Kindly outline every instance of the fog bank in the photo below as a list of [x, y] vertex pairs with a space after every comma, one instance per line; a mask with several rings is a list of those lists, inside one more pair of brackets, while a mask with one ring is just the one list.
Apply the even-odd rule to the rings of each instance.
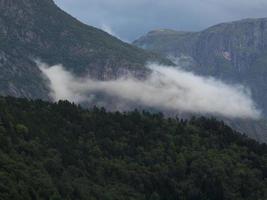
[[150, 107], [163, 111], [165, 110], [169, 111], [186, 112], [200, 114], [210, 114], [233, 118], [253, 118], [255, 119], [260, 117], [260, 111], [256, 109], [255, 105], [248, 90], [242, 86], [238, 85], [229, 85], [213, 78], [202, 77], [189, 72], [186, 72], [178, 68], [161, 66], [155, 64], [151, 64], [147, 66], [152, 72], [145, 80], [139, 80], [133, 77], [122, 77], [116, 80], [102, 81], [91, 79], [90, 77], [82, 78], [77, 77], [65, 70], [62, 65], [48, 66], [42, 63], [38, 63], [40, 69], [50, 82], [51, 96], [56, 100], [65, 99], [76, 103], [89, 102], [94, 98], [94, 94], [99, 92], [108, 96], [117, 98], [121, 101], [126, 102], [133, 103], [139, 106]]

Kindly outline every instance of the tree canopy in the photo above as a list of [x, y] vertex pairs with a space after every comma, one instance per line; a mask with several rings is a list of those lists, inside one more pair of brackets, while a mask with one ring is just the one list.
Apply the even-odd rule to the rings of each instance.
[[8, 97], [0, 99], [0, 200], [13, 199], [56, 200], [60, 199], [69, 200], [89, 199], [96, 200], [208, 200], [267, 200], [267, 147], [234, 131], [223, 123], [211, 118], [209, 119], [203, 117], [186, 120], [175, 118], [166, 118], [160, 113], [155, 114], [144, 111], [120, 112], [108, 112], [103, 108], [83, 109], [79, 106], [66, 101], [61, 101], [57, 103], [50, 103], [39, 100], [32, 101]]

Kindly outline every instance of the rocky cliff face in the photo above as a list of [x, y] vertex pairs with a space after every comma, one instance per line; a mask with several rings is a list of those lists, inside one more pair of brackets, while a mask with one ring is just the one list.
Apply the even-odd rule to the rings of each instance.
[[[152, 31], [134, 42], [136, 46], [159, 53], [169, 58], [178, 65], [186, 69], [202, 75], [213, 76], [230, 83], [242, 84], [250, 88], [254, 100], [262, 111], [265, 118], [267, 117], [267, 27], [267, 19], [248, 19], [229, 23], [225, 23], [214, 26], [200, 32], [182, 32], [170, 30], [158, 30]], [[258, 121], [253, 121], [231, 120], [223, 119], [234, 128], [242, 132], [248, 133], [250, 136], [262, 141], [267, 141], [267, 124], [266, 120]]]
[[[260, 72], [261, 70], [257, 63], [259, 59], [266, 56], [267, 44], [267, 19], [251, 19], [247, 20], [244, 20], [237, 22], [221, 24], [210, 28], [198, 34], [198, 38], [194, 48], [194, 52], [193, 56], [203, 69], [205, 64], [213, 67], [208, 74], [220, 75], [226, 78], [230, 76], [235, 78], [237, 74], [244, 76], [250, 71]], [[222, 62], [218, 62], [218, 60], [222, 60]], [[225, 77], [224, 73], [227, 73]]]
[[203, 75], [210, 75], [232, 83], [240, 83], [250, 88], [253, 96], [259, 107], [263, 109], [265, 116], [267, 116], [267, 83], [266, 79], [267, 71], [267, 19], [248, 19], [240, 21], [216, 25], [200, 32], [190, 33], [166, 30], [153, 31], [142, 37], [134, 42], [134, 45], [160, 53], [170, 58], [179, 65], [189, 70], [192, 70]]
[[0, 68], [1, 72], [0, 77], [0, 94], [4, 95], [21, 96], [31, 98], [36, 98], [49, 99], [47, 89], [40, 72], [33, 60], [37, 58], [49, 64], [56, 64], [61, 63], [69, 70], [80, 75], [85, 75], [89, 73], [92, 77], [99, 79], [104, 79], [113, 78], [126, 71], [130, 70], [139, 75], [143, 74], [144, 68], [144, 64], [149, 60], [156, 60], [160, 62], [168, 62], [167, 60], [161, 59], [155, 55], [122, 42], [116, 38], [102, 31], [90, 26], [85, 25], [58, 8], [52, 0], [0, 0]]

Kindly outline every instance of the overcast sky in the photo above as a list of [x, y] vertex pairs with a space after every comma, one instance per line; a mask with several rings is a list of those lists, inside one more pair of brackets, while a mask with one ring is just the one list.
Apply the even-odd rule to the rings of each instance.
[[197, 31], [218, 23], [236, 20], [244, 18], [250, 18], [267, 17], [267, 0], [54, 0], [61, 8], [80, 20], [85, 23], [102, 29], [124, 40], [132, 41], [149, 31], [160, 28], [166, 28], [189, 31]]

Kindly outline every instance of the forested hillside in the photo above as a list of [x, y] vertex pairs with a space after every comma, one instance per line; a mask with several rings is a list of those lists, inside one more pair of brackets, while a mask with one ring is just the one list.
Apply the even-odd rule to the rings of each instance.
[[73, 199], [128, 200], [179, 200], [183, 199], [194, 200], [231, 200], [267, 200], [267, 147], [235, 132], [221, 122], [212, 119], [196, 118], [187, 121], [178, 119], [165, 119], [162, 114], [152, 114], [147, 112], [111, 113], [107, 112], [103, 109], [95, 108], [91, 110], [85, 110], [64, 100], [54, 104], [41, 101], [29, 101], [24, 99], [0, 98], [0, 200], [13, 199], [19, 200], [36, 199], [55, 200], [61, 199], [68, 200]]

